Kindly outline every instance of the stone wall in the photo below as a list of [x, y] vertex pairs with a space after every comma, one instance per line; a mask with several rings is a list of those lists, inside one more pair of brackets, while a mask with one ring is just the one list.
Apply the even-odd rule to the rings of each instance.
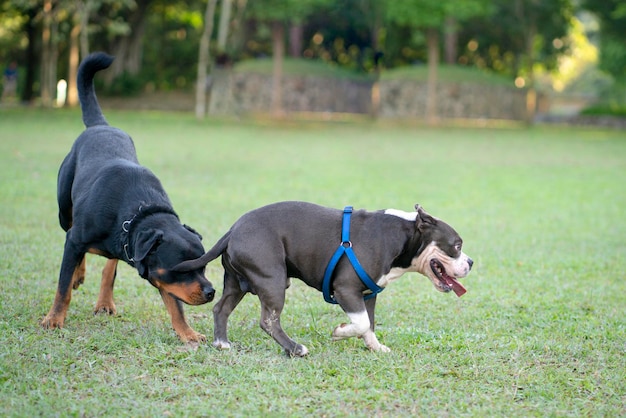
[[[284, 76], [283, 81], [282, 105], [285, 110], [291, 112], [329, 112], [368, 113], [370, 108], [371, 82], [356, 82], [352, 80], [301, 76]], [[242, 114], [258, 112], [269, 112], [271, 106], [272, 82], [272, 76], [254, 73], [242, 73], [223, 71], [216, 71], [213, 75], [209, 112], [213, 114]]]
[[[466, 83], [438, 83], [437, 90], [437, 116], [444, 118], [497, 119], [524, 120], [526, 109], [526, 102], [525, 91], [516, 88], [496, 85], [486, 85]], [[420, 118], [426, 117], [426, 108], [427, 88], [426, 83], [403, 80], [396, 80], [386, 81], [382, 80], [380, 88], [381, 100], [380, 117], [407, 118], [415, 117]]]
[[[361, 114], [368, 114], [371, 110], [371, 93], [372, 83], [368, 81], [301, 76], [284, 76], [282, 104], [286, 112], [343, 112]], [[512, 87], [484, 85], [465, 83], [439, 83], [437, 90], [438, 116], [444, 118], [478, 118], [523, 120], [525, 113], [525, 92]], [[210, 103], [210, 113], [218, 115], [258, 113], [269, 112], [271, 104], [272, 75], [252, 73], [241, 73], [222, 70], [214, 72], [213, 76]], [[380, 85], [380, 103], [379, 116], [385, 118], [425, 118], [426, 100], [426, 83], [406, 80], [381, 80]]]

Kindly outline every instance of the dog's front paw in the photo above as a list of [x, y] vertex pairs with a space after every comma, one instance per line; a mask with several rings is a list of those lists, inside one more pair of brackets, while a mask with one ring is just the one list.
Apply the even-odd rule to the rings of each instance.
[[190, 330], [184, 334], [179, 334], [179, 339], [180, 337], [181, 342], [185, 343], [194, 342], [205, 342], [206, 340], [206, 336], [193, 330]]
[[380, 343], [377, 338], [374, 332], [369, 329], [365, 334], [361, 336], [365, 343], [366, 347], [372, 351], [383, 352], [391, 352], [390, 348]]
[[220, 350], [229, 350], [231, 347], [231, 345], [229, 341], [218, 340], [214, 340], [214, 341], [212, 344], [214, 347]]
[[307, 355], [308, 355], [309, 351], [307, 347], [305, 346], [300, 344], [296, 344], [295, 348], [294, 348], [290, 350], [285, 350], [286, 354], [290, 357], [303, 357]]
[[102, 314], [115, 315], [116, 313], [116, 308], [115, 304], [111, 302], [110, 304], [100, 303], [96, 304], [95, 308], [94, 309], [94, 315]]
[[63, 328], [64, 324], [64, 320], [65, 318], [61, 316], [52, 314], [49, 314], [45, 317], [44, 317], [40, 324], [44, 329], [48, 329]]
[[378, 348], [370, 348], [374, 351], [384, 352], [386, 353], [391, 352], [391, 349], [384, 345], [381, 344], [380, 343]]

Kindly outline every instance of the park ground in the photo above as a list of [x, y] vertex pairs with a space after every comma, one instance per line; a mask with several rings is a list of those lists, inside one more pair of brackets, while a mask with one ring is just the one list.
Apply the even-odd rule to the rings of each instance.
[[[338, 307], [324, 303], [322, 294], [294, 279], [281, 322], [288, 333], [311, 350], [308, 357], [291, 359], [259, 327], [259, 299], [248, 295], [230, 318], [231, 351], [219, 351], [211, 347], [212, 304], [185, 308], [191, 326], [210, 337], [208, 344], [185, 346], [177, 339], [158, 293], [128, 266], [120, 264], [115, 296], [118, 312], [115, 316], [93, 316], [103, 259], [88, 255], [86, 283], [74, 292], [65, 329], [49, 331], [38, 326], [54, 298], [64, 239], [56, 215], [56, 175], [60, 163], [83, 126], [76, 110], [47, 111], [15, 108], [0, 110], [0, 266], [0, 416], [352, 416], [622, 416], [626, 414], [626, 323], [624, 316], [626, 233], [626, 142], [623, 131], [561, 126], [480, 128], [468, 127], [429, 128], [413, 122], [323, 122], [196, 119], [190, 114], [107, 110], [108, 121], [133, 135], [140, 160], [161, 179], [182, 221], [201, 232], [207, 248], [244, 212], [274, 201], [300, 199], [335, 207], [412, 209], [416, 203], [453, 225], [464, 239], [464, 251], [475, 260], [474, 271], [463, 281], [469, 292], [461, 298], [437, 292], [425, 277], [408, 273], [378, 296], [376, 334], [392, 353], [368, 352], [360, 340], [330, 341], [330, 331], [347, 318]], [[221, 294], [222, 268], [218, 260], [209, 264], [206, 274]]]

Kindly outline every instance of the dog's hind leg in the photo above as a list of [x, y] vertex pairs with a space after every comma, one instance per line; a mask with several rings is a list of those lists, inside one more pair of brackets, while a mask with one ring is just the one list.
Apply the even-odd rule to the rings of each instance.
[[215, 304], [213, 309], [214, 323], [214, 337], [213, 346], [219, 349], [229, 349], [231, 346], [227, 336], [227, 324], [229, 316], [245, 295], [246, 291], [242, 290], [236, 276], [225, 271], [224, 276], [224, 288], [221, 299]]
[[53, 305], [48, 314], [41, 320], [41, 325], [45, 328], [51, 329], [56, 328], [62, 328], [64, 323], [71, 299], [71, 295], [74, 278], [78, 276], [77, 270], [80, 270], [84, 261], [85, 253], [80, 251], [73, 245], [69, 239], [66, 240], [59, 278], [58, 286]]
[[94, 309], [94, 314], [106, 313], [110, 315], [116, 315], [116, 307], [113, 298], [113, 292], [117, 269], [119, 259], [108, 259], [102, 272], [102, 276], [100, 288], [100, 291], [96, 305]]
[[187, 324], [184, 314], [182, 302], [175, 298], [165, 291], [159, 288], [159, 290], [163, 301], [170, 315], [173, 327], [179, 338], [183, 343], [190, 342], [199, 342], [206, 341], [206, 336], [195, 331]]
[[259, 289], [258, 295], [261, 303], [261, 318], [260, 325], [263, 330], [275, 339], [283, 348], [288, 356], [293, 356], [302, 357], [307, 355], [309, 351], [306, 346], [297, 343], [288, 336], [281, 327], [280, 321], [280, 317], [285, 301], [285, 288], [280, 289], [274, 288], [270, 291], [263, 289]]

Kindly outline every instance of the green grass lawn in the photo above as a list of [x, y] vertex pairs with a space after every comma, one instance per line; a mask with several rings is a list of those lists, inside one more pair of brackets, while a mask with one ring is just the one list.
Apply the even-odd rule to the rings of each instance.
[[[334, 123], [197, 121], [190, 115], [107, 111], [108, 121], [132, 134], [141, 161], [159, 176], [182, 220], [202, 233], [207, 248], [245, 211], [274, 201], [300, 199], [336, 207], [412, 209], [415, 203], [454, 226], [464, 239], [464, 251], [475, 260], [474, 271], [463, 281], [469, 292], [463, 298], [437, 292], [425, 277], [409, 273], [380, 294], [377, 309], [377, 336], [392, 353], [369, 353], [360, 340], [330, 342], [331, 329], [348, 318], [337, 306], [326, 304], [321, 294], [294, 279], [282, 318], [283, 328], [312, 352], [305, 358], [291, 359], [258, 327], [259, 305], [257, 297], [248, 295], [230, 318], [231, 351], [217, 351], [207, 343], [194, 350], [178, 342], [158, 293], [131, 268], [120, 264], [115, 296], [117, 316], [93, 316], [103, 259], [89, 254], [86, 283], [74, 292], [64, 330], [43, 331], [38, 322], [52, 306], [65, 237], [57, 221], [56, 176], [59, 164], [83, 128], [78, 111], [0, 110], [0, 416], [9, 416], [407, 416], [617, 416], [626, 414], [626, 218], [626, 136], [624, 132], [566, 128], [502, 129], [427, 128], [410, 124]], [[212, 304], [185, 308], [191, 326], [212, 336]], [[207, 275], [221, 294], [222, 267], [217, 261], [208, 265]]]

